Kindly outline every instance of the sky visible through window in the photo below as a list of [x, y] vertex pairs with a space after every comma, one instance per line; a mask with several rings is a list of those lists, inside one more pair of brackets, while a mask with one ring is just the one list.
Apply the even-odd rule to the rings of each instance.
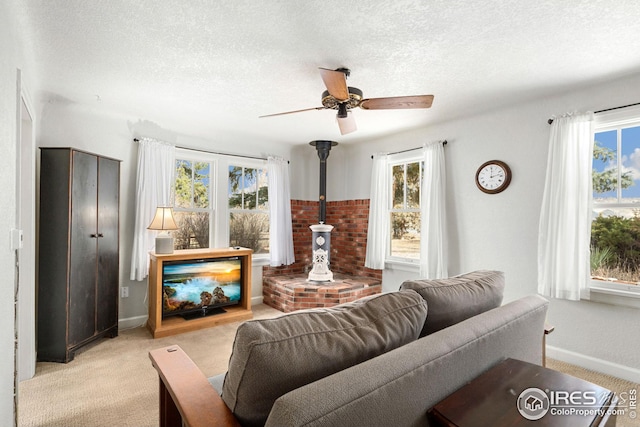
[[268, 209], [268, 198], [267, 191], [268, 181], [266, 169], [244, 167], [231, 165], [229, 169], [228, 194], [231, 208], [240, 209]]
[[[622, 199], [636, 199], [640, 202], [640, 127], [623, 128], [621, 132], [622, 137], [621, 148], [621, 175], [629, 171], [634, 182], [631, 186], [622, 189]], [[603, 147], [617, 153], [617, 130], [609, 130], [611, 131], [600, 132], [595, 134], [595, 140]], [[594, 171], [599, 172], [612, 169], [616, 170], [618, 163], [618, 158], [608, 161], [594, 160], [593, 165]], [[610, 198], [617, 198], [616, 191], [610, 191], [605, 193], [594, 193], [594, 199]]]

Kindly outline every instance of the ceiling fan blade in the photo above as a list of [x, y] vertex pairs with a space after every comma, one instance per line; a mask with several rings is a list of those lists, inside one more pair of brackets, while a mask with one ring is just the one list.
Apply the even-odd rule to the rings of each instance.
[[324, 107], [316, 107], [298, 110], [291, 111], [278, 113], [266, 115], [259, 116], [259, 118], [271, 117], [276, 116], [291, 114], [296, 113], [307, 111], [315, 110], [319, 110], [326, 109], [326, 107], [322, 106]]
[[345, 135], [353, 132], [357, 130], [355, 119], [353, 116], [353, 113], [347, 113], [347, 117], [343, 118], [337, 117], [337, 120], [341, 135]]
[[432, 95], [421, 95], [417, 96], [405, 96], [395, 97], [377, 98], [365, 99], [360, 102], [359, 106], [364, 109], [372, 110], [377, 109], [407, 109], [426, 108], [430, 108], [432, 104], [434, 96]]
[[349, 99], [349, 93], [347, 84], [346, 79], [346, 74], [342, 71], [331, 70], [323, 68], [319, 68], [322, 79], [330, 95], [340, 101], [344, 101]]

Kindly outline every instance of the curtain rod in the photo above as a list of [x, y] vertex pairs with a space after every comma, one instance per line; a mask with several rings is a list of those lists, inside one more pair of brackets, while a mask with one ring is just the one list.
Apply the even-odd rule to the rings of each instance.
[[[390, 155], [397, 154], [416, 150], [424, 148], [422, 147], [414, 147], [416, 148], [412, 148], [398, 151], [389, 153], [386, 154]], [[442, 143], [443, 145], [447, 145], [447, 140], [443, 140]], [[375, 158], [373, 157], [375, 156], [371, 155], [371, 159]]]
[[[633, 106], [637, 106], [640, 105], [640, 103], [632, 103], [634, 104], [630, 104], [622, 106], [614, 107], [606, 109], [595, 111], [594, 114], [610, 111], [620, 109], [629, 107]], [[554, 120], [553, 118], [549, 118], [551, 119], [548, 119], [548, 123], [550, 126], [553, 122]]]
[[[245, 155], [225, 153], [193, 148], [180, 146], [175, 146], [175, 148], [206, 153], [208, 154], [212, 154], [228, 156], [246, 158], [261, 160], [267, 161], [268, 159], [261, 157]], [[139, 142], [139, 138], [134, 138], [133, 141], [135, 142]], [[288, 159], [286, 163], [291, 163]]]

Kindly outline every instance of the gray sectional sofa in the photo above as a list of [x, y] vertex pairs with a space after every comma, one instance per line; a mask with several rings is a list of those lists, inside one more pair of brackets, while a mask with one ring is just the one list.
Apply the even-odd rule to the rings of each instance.
[[[160, 409], [166, 419], [174, 417], [193, 427], [200, 425], [231, 425], [254, 426], [429, 426], [428, 410], [445, 397], [505, 358], [514, 358], [537, 364], [542, 363], [542, 342], [548, 301], [534, 294], [501, 306], [504, 277], [501, 272], [481, 271], [446, 279], [404, 282], [399, 291], [378, 295], [328, 309], [317, 309], [294, 312], [274, 319], [246, 321], [238, 328], [228, 372], [207, 380], [176, 346], [156, 350], [150, 355], [161, 379], [161, 399], [164, 392], [166, 407]], [[194, 392], [206, 404], [189, 402]], [[171, 374], [178, 366], [182, 375]], [[435, 324], [429, 324], [432, 311]]]

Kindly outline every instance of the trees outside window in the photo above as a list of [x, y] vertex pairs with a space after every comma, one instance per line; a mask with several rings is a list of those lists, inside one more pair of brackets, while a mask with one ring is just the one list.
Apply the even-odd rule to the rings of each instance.
[[242, 163], [232, 160], [227, 164], [229, 158], [210, 153], [181, 149], [176, 154], [174, 184], [174, 214], [179, 230], [172, 231], [175, 249], [191, 249], [236, 246], [251, 248], [255, 255], [265, 256], [269, 251], [269, 220], [268, 187], [266, 162], [261, 159], [243, 159]]
[[420, 259], [420, 188], [422, 177], [422, 163], [418, 161], [391, 164], [392, 198], [390, 212], [391, 229], [390, 236], [390, 257], [395, 259], [416, 260]]
[[267, 168], [258, 168], [235, 165], [230, 165], [228, 176], [229, 237], [230, 245], [250, 248], [257, 254], [269, 253], [269, 217]]
[[208, 162], [199, 162], [191, 160], [177, 159], [176, 163], [175, 176], [175, 192], [174, 215], [179, 229], [172, 232], [174, 236], [174, 249], [183, 249], [206, 248], [210, 247], [210, 221], [213, 217], [211, 176], [212, 164]]
[[622, 124], [602, 126], [596, 129], [592, 169], [593, 191], [593, 218], [591, 234], [591, 274], [594, 279], [620, 282], [630, 284], [640, 282], [640, 118], [634, 123], [626, 122]]

